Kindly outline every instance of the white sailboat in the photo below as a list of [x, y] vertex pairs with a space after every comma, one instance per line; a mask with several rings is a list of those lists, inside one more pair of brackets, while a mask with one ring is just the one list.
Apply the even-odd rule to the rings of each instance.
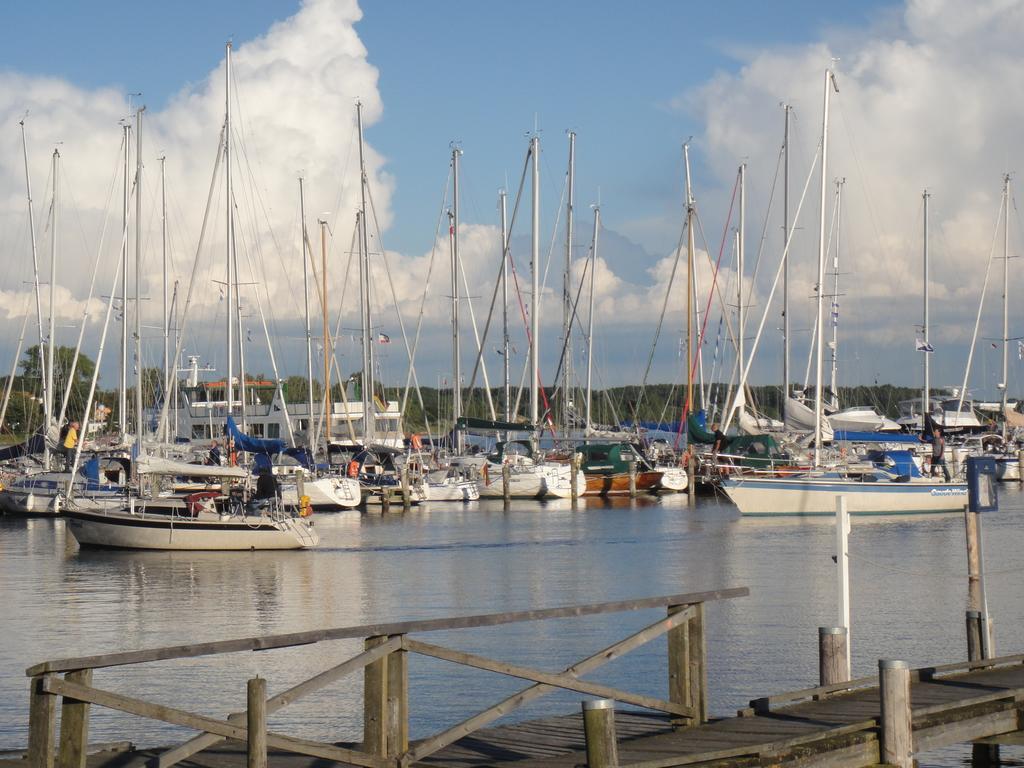
[[967, 499], [967, 484], [935, 482], [929, 479], [897, 476], [883, 470], [853, 471], [841, 469], [829, 471], [822, 469], [823, 442], [825, 433], [822, 370], [823, 308], [825, 269], [825, 228], [829, 97], [832, 89], [838, 90], [832, 70], [825, 71], [821, 163], [820, 206], [816, 333], [817, 337], [814, 425], [814, 470], [804, 475], [786, 478], [728, 477], [722, 480], [722, 486], [732, 502], [746, 515], [799, 515], [834, 514], [837, 497], [845, 495], [851, 514], [890, 514], [932, 512], [952, 512], [961, 510]]

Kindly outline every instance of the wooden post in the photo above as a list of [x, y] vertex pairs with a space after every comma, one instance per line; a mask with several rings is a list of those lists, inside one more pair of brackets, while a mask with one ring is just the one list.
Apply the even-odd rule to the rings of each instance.
[[391, 497], [390, 486], [381, 486], [381, 497], [382, 513], [389, 513], [390, 509]]
[[610, 699], [586, 700], [582, 704], [588, 768], [618, 768], [617, 738], [615, 727], [615, 718], [614, 701]]
[[55, 733], [57, 696], [42, 692], [43, 678], [56, 676], [49, 674], [30, 678], [28, 761], [29, 768], [53, 768], [55, 754], [54, 741]]
[[407, 464], [402, 466], [401, 475], [401, 482], [402, 500], [403, 512], [409, 512], [411, 503], [410, 494], [410, 486], [409, 469]]
[[635, 459], [628, 462], [629, 482], [629, 494], [630, 498], [635, 498], [637, 494], [637, 468]]
[[[58, 768], [85, 768], [87, 751], [90, 704], [69, 699], [65, 697], [62, 702], [58, 760]], [[91, 685], [93, 672], [92, 668], [66, 672], [64, 680], [86, 686]]]
[[[371, 755], [385, 756], [387, 748], [387, 733], [386, 726], [388, 718], [387, 704], [388, 657], [387, 656], [369, 664], [364, 668], [364, 727], [363, 750]], [[369, 650], [386, 642], [387, 636], [370, 636], [364, 642], [364, 650]]]
[[297, 504], [301, 505], [301, 498], [305, 495], [304, 490], [304, 470], [300, 467], [298, 472], [295, 473], [296, 480]]
[[848, 630], [844, 627], [819, 627], [818, 632], [819, 664], [819, 685], [824, 686], [848, 681], [850, 679], [847, 670], [847, 644]]
[[[669, 700], [674, 703], [688, 706], [690, 702], [689, 690], [688, 637], [688, 622], [685, 622], [667, 632], [668, 658], [668, 678]], [[673, 717], [672, 721], [673, 727], [682, 727], [694, 725], [693, 718]], [[688, 609], [686, 605], [673, 605], [667, 607], [667, 613], [670, 617]]]
[[503, 462], [501, 471], [502, 481], [503, 503], [504, 509], [506, 510], [510, 507], [511, 493], [510, 485], [511, 481], [511, 472], [510, 465]]
[[[991, 639], [991, 631], [990, 618], [987, 614], [981, 545], [981, 528], [980, 513], [971, 511], [967, 506], [964, 507], [968, 573], [968, 611], [977, 611], [980, 616], [981, 638], [981, 658], [991, 658], [993, 654]], [[969, 649], [971, 640], [969, 633], [968, 640]]]
[[688, 623], [690, 683], [691, 702], [698, 714], [698, 723], [708, 722], [707, 667], [707, 657], [705, 623], [705, 607], [702, 601], [693, 605], [694, 616]]
[[266, 682], [264, 678], [257, 677], [248, 680], [247, 687], [247, 768], [267, 768], [267, 695]]
[[408, 719], [409, 715], [408, 698], [408, 683], [407, 652], [403, 650], [395, 650], [387, 658], [387, 701], [388, 705], [387, 736], [387, 756], [394, 758], [408, 750], [409, 744]]
[[688, 502], [692, 505], [695, 501], [696, 479], [696, 460], [693, 453], [689, 451], [687, 459], [687, 472], [688, 482], [687, 486], [688, 498]]
[[969, 662], [983, 659], [982, 653], [983, 649], [982, 642], [982, 615], [980, 611], [974, 610], [966, 610], [966, 622], [968, 657]]
[[914, 761], [913, 756], [910, 690], [910, 671], [906, 662], [891, 660], [879, 660], [879, 682], [881, 705], [881, 733], [880, 762], [902, 768], [912, 768]]
[[579, 462], [580, 454], [574, 452], [569, 463], [571, 476], [570, 477], [571, 503], [571, 508], [576, 509], [578, 505], [579, 490], [578, 483], [578, 475], [580, 464]]
[[1022, 449], [1017, 451], [1018, 463], [1018, 482], [1024, 483], [1024, 462], [1024, 449]]

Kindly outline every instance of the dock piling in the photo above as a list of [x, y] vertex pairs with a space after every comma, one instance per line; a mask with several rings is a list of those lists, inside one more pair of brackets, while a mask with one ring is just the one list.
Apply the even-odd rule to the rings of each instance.
[[826, 686], [848, 681], [850, 679], [847, 670], [847, 645], [848, 631], [846, 627], [819, 627], [818, 632], [819, 662], [819, 685]]
[[574, 452], [570, 461], [570, 479], [571, 501], [571, 507], [575, 510], [578, 505], [579, 492], [578, 479], [578, 475], [580, 464], [581, 454]]
[[628, 461], [629, 481], [629, 498], [635, 498], [637, 494], [637, 465], [635, 460]]
[[610, 699], [597, 699], [582, 702], [587, 759], [587, 768], [617, 768], [619, 764], [618, 760], [614, 702]]
[[401, 482], [402, 502], [403, 512], [409, 512], [411, 503], [410, 494], [410, 486], [409, 469], [407, 464], [402, 466], [401, 475]]
[[510, 487], [511, 477], [511, 472], [510, 465], [503, 462], [501, 471], [502, 481], [503, 506], [506, 511], [509, 509], [511, 497], [511, 491]]
[[[62, 702], [58, 759], [57, 763], [60, 768], [85, 768], [88, 742], [88, 733], [90, 704], [65, 697]], [[67, 672], [64, 679], [68, 682], [83, 685], [91, 685], [93, 673], [93, 669], [82, 669]]]
[[910, 671], [906, 662], [894, 660], [879, 660], [879, 683], [881, 714], [881, 742], [879, 759], [883, 763], [904, 768], [912, 768], [914, 761], [912, 750], [912, 727], [910, 689]]
[[[386, 656], [364, 666], [364, 724], [363, 751], [373, 755], [384, 757], [387, 749], [388, 694], [387, 687], [389, 658]], [[369, 650], [388, 641], [386, 636], [367, 637], [364, 643], [364, 650]]]
[[30, 684], [28, 761], [29, 768], [53, 768], [55, 755], [56, 709], [57, 697], [43, 690], [44, 678], [56, 676], [52, 674], [31, 677]]
[[267, 707], [266, 682], [265, 678], [255, 677], [247, 681], [247, 768], [267, 768], [268, 757], [267, 752]]
[[696, 483], [696, 460], [694, 454], [688, 449], [686, 467], [688, 483], [687, 482], [688, 503], [691, 505], [695, 503]]

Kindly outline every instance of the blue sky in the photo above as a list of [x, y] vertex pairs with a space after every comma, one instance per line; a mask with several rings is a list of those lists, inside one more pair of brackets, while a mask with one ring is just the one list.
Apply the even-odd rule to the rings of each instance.
[[[409, 270], [422, 268], [432, 243], [453, 140], [464, 149], [462, 221], [480, 226], [497, 224], [496, 190], [516, 183], [535, 119], [543, 142], [543, 242], [548, 243], [565, 169], [567, 128], [577, 131], [577, 241], [589, 241], [589, 204], [600, 196], [607, 237], [609, 312], [617, 321], [646, 310], [643, 329], [602, 329], [611, 376], [626, 382], [642, 366], [651, 313], [681, 228], [682, 142], [692, 135], [694, 183], [710, 248], [717, 251], [736, 164], [749, 161], [751, 230], [761, 231], [781, 132], [781, 98], [797, 103], [794, 198], [804, 178], [820, 124], [820, 73], [831, 55], [840, 55], [831, 173], [850, 177], [844, 279], [851, 287], [843, 301], [841, 383], [884, 381], [915, 384], [918, 359], [907, 360], [919, 314], [919, 205], [923, 186], [934, 192], [933, 339], [937, 382], [954, 383], [961, 376], [1003, 171], [1014, 169], [1024, 90], [1015, 31], [1024, 32], [1024, 16], [1018, 9], [982, 2], [968, 14], [952, 13], [953, 0], [837, 3], [657, 2], [460, 2], [364, 2], [354, 31], [367, 53], [360, 72], [339, 74], [336, 90], [322, 66], [300, 116], [306, 125], [273, 124], [319, 141], [313, 160], [342, 167], [350, 143], [349, 106], [363, 86], [380, 108], [367, 129], [391, 223], [383, 235], [387, 249], [403, 256]], [[217, 89], [225, 39], [234, 38], [240, 59], [248, 44], [266, 35], [277, 47], [260, 61], [269, 68], [299, 56], [294, 36], [268, 34], [275, 23], [301, 13], [297, 2], [224, 2], [209, 3], [47, 2], [8, 4], [0, 34], [0, 74], [23, 76], [27, 95], [5, 94], [3, 111], [12, 126], [50, 76], [77, 88], [69, 116], [44, 100], [34, 111], [33, 137], [57, 114], [71, 166], [77, 130], [98, 135], [122, 113], [103, 96], [139, 91], [172, 146], [200, 156], [189, 168], [192, 198], [204, 196], [218, 118]], [[294, 170], [303, 166], [289, 154], [260, 182], [278, 195], [279, 228], [294, 204]], [[293, 92], [275, 94], [257, 82], [241, 81], [242, 100], [264, 98], [262, 120], [273, 119], [277, 96], [304, 94], [300, 76], [274, 83]], [[20, 146], [4, 137], [8, 176], [2, 179], [11, 217], [20, 215]], [[446, 359], [443, 328], [421, 356], [424, 383], [444, 374]], [[677, 374], [673, 351], [680, 322], [675, 318], [653, 379], [667, 382]], [[769, 246], [751, 303], [766, 296], [778, 249]], [[309, 206], [319, 213], [340, 199], [337, 177]], [[774, 351], [755, 368], [755, 380], [776, 381], [779, 369]], [[801, 328], [808, 327], [809, 270], [800, 265]], [[311, 42], [315, 64], [329, 60], [333, 38]], [[995, 378], [992, 351], [983, 351], [984, 386]], [[817, 200], [804, 213], [803, 230], [816, 228]], [[807, 336], [794, 353], [794, 368], [803, 368]], [[807, 262], [813, 248], [796, 242], [793, 255]], [[483, 246], [464, 250], [468, 258], [491, 258]], [[765, 346], [779, 346], [772, 316]], [[994, 336], [989, 307], [982, 336]], [[289, 373], [303, 367], [284, 353]], [[202, 215], [188, 210], [189, 229]], [[330, 33], [348, 31], [343, 18]]]

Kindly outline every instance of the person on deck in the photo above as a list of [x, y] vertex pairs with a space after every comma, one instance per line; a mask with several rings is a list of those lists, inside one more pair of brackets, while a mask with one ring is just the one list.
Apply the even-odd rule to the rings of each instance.
[[221, 463], [221, 454], [218, 443], [215, 439], [211, 445], [205, 463], [212, 466], [219, 466]]
[[938, 467], [941, 467], [946, 482], [950, 482], [951, 478], [944, 456], [945, 442], [941, 429], [936, 427], [933, 433], [932, 446], [931, 477], [935, 477]]
[[281, 499], [281, 490], [277, 479], [270, 467], [262, 467], [258, 472], [256, 487], [248, 505], [250, 510], [258, 511], [270, 506]]
[[74, 458], [75, 451], [78, 441], [78, 436], [79, 422], [74, 421], [68, 426], [61, 448], [64, 457], [65, 471], [70, 471]]
[[716, 455], [728, 445], [728, 437], [720, 430], [720, 424], [716, 422], [712, 424], [712, 429], [714, 440], [712, 451]]

